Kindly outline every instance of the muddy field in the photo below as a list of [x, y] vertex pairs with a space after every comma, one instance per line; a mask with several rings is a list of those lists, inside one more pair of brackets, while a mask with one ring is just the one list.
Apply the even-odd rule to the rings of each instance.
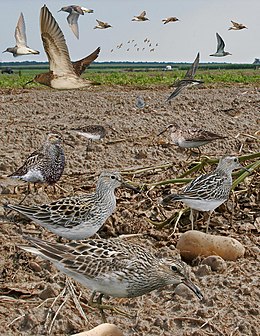
[[[224, 154], [241, 155], [259, 152], [259, 142], [255, 139], [259, 134], [260, 114], [260, 92], [253, 86], [226, 85], [187, 90], [180, 95], [170, 104], [164, 103], [170, 89], [162, 88], [143, 89], [122, 87], [94, 87], [87, 91], [70, 91], [60, 92], [48, 89], [2, 90], [0, 94], [1, 127], [0, 148], [0, 174], [5, 177], [21, 165], [25, 157], [40, 146], [46, 134], [51, 130], [62, 131], [66, 143], [72, 144], [74, 148], [64, 144], [66, 156], [66, 168], [55, 194], [52, 187], [34, 189], [25, 200], [24, 204], [43, 203], [69, 195], [93, 191], [98, 174], [106, 169], [121, 171], [126, 180], [138, 186], [177, 177], [187, 170], [190, 163], [199, 159], [194, 153], [192, 156], [170, 144], [167, 132], [161, 137], [156, 136], [168, 123], [176, 122], [183, 126], [195, 126], [228, 136], [228, 140], [215, 142], [202, 148], [202, 155], [218, 158]], [[204, 298], [201, 302], [192, 294], [180, 288], [165, 288], [135, 299], [110, 299], [110, 303], [117, 305], [135, 317], [131, 318], [108, 314], [108, 322], [117, 324], [125, 335], [199, 336], [204, 335], [259, 336], [259, 302], [260, 297], [259, 280], [259, 236], [260, 224], [259, 201], [259, 172], [251, 175], [241, 184], [227, 202], [216, 211], [212, 217], [209, 233], [235, 237], [246, 247], [245, 257], [235, 262], [226, 262], [223, 271], [213, 271], [198, 261], [191, 266], [193, 280], [202, 290]], [[86, 306], [91, 292], [73, 281], [66, 285], [66, 278], [47, 262], [20, 250], [16, 245], [24, 244], [23, 233], [54, 241], [57, 239], [53, 234], [13, 212], [7, 214], [1, 206], [0, 245], [0, 335], [68, 335], [92, 328], [102, 322], [99, 312]], [[158, 205], [160, 199], [172, 190], [177, 191], [182, 185], [155, 187], [140, 195], [122, 188], [116, 191], [118, 202], [116, 211], [99, 232], [101, 237], [114, 237], [124, 234], [141, 234], [127, 239], [146, 246], [160, 255], [171, 256], [179, 253], [174, 247], [181, 234], [191, 228], [187, 212], [173, 234], [173, 224], [162, 228], [155, 227], [148, 219], [159, 221], [169, 217], [184, 206], [180, 203], [174, 203], [159, 212]], [[102, 124], [109, 132], [103, 142], [94, 142], [86, 153], [86, 140], [70, 130], [86, 124]], [[21, 182], [16, 189], [1, 177], [1, 204], [21, 202], [28, 187]], [[135, 99], [139, 94], [144, 98], [147, 107], [140, 109], [135, 108]], [[200, 216], [196, 229], [206, 231]], [[158, 168], [141, 171], [145, 166]]]

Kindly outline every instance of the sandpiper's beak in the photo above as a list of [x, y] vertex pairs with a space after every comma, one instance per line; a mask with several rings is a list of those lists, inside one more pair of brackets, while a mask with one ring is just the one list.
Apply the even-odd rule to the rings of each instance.
[[140, 190], [136, 188], [130, 184], [121, 179], [120, 181], [123, 186], [129, 189], [133, 190], [138, 193], [140, 193]]
[[162, 206], [167, 205], [170, 201], [174, 199], [175, 195], [176, 194], [171, 194], [163, 198], [160, 202], [160, 203]]
[[72, 144], [68, 142], [63, 140], [64, 144], [70, 146], [71, 148], [75, 148], [73, 144], [72, 146]]
[[34, 82], [34, 78], [33, 80], [31, 80], [27, 82], [24, 84], [23, 83], [23, 87], [24, 89], [26, 85]]
[[247, 167], [242, 166], [239, 162], [237, 168], [238, 169], [240, 169], [249, 172], [247, 173], [251, 173], [251, 170], [246, 168]]
[[187, 278], [183, 278], [185, 279], [182, 279], [182, 283], [184, 284], [193, 291], [196, 296], [201, 300], [203, 299], [203, 296], [199, 288], [194, 284]]
[[157, 134], [157, 136], [159, 136], [164, 133], [171, 127], [173, 126], [171, 124], [167, 126], [164, 130]]

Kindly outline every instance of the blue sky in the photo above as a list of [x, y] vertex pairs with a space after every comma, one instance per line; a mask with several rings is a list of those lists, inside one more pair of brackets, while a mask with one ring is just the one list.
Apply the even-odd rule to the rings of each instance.
[[[39, 13], [42, 6], [46, 4], [58, 22], [65, 36], [72, 60], [76, 60], [85, 56], [100, 45], [101, 51], [98, 61], [156, 61], [179, 62], [192, 62], [199, 50], [201, 54], [201, 62], [213, 62], [252, 63], [255, 57], [260, 58], [260, 0], [162, 0], [158, 1], [152, 0], [85, 0], [73, 2], [57, 0], [10, 0], [6, 1], [2, 0], [5, 9], [0, 12], [1, 29], [0, 46], [1, 51], [15, 45], [14, 32], [20, 12], [24, 14], [26, 25], [28, 45], [42, 53], [38, 56], [22, 56], [14, 59], [11, 53], [0, 53], [0, 61], [22, 61], [27, 60], [46, 61], [47, 57], [43, 49], [39, 27]], [[76, 39], [68, 26], [66, 19], [67, 13], [57, 11], [64, 5], [77, 4], [94, 10], [94, 14], [86, 14], [79, 19], [80, 40]], [[216, 32], [220, 33], [226, 44], [226, 49], [233, 55], [222, 58], [209, 57], [209, 54], [216, 52]], [[239, 31], [228, 31], [231, 19], [244, 24], [249, 28]], [[150, 21], [142, 22], [131, 22], [132, 17], [139, 14], [145, 9]], [[93, 29], [97, 19], [110, 23], [113, 27], [106, 30]], [[161, 20], [169, 16], [175, 16], [179, 18], [179, 22], [163, 25]], [[150, 40], [151, 46], [143, 42], [146, 37]], [[116, 46], [122, 43], [123, 45], [119, 50]], [[128, 44], [128, 40], [135, 40]], [[152, 48], [156, 49], [150, 52]]]

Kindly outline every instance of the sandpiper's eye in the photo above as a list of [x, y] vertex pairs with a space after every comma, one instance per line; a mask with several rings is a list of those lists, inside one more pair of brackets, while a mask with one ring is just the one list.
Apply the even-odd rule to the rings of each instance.
[[115, 179], [116, 177], [112, 175], [111, 178], [111, 179]]
[[238, 162], [238, 158], [236, 158], [235, 157], [234, 162]]
[[174, 265], [171, 266], [172, 271], [173, 271], [177, 272], [178, 270], [178, 268]]

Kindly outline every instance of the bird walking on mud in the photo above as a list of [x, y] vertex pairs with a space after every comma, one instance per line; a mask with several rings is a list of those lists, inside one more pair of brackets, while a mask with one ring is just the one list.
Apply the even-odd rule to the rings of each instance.
[[243, 167], [235, 156], [227, 156], [220, 159], [217, 168], [212, 172], [198, 176], [187, 185], [177, 194], [171, 194], [167, 196], [162, 200], [162, 204], [166, 204], [170, 201], [181, 201], [191, 208], [191, 217], [192, 231], [193, 229], [193, 209], [200, 211], [206, 211], [210, 213], [207, 221], [206, 232], [208, 232], [208, 229], [212, 212], [228, 199], [232, 184], [232, 171]]
[[90, 144], [92, 141], [103, 140], [103, 139], [106, 135], [107, 131], [106, 130], [103, 126], [99, 125], [86, 125], [88, 126], [84, 126], [77, 128], [71, 129], [71, 130], [76, 132], [77, 134], [82, 136], [88, 139], [89, 140], [89, 144], [87, 146], [86, 151], [86, 155], [90, 148]]
[[[65, 244], [53, 243], [30, 237], [24, 237], [30, 245], [24, 245], [18, 246], [26, 251], [32, 253], [52, 262], [58, 270], [66, 274], [93, 291], [91, 298], [88, 304], [100, 310], [103, 320], [106, 320], [104, 312], [105, 308], [123, 315], [128, 316], [130, 315], [120, 310], [116, 306], [102, 304], [102, 299], [104, 295], [121, 298], [134, 298], [145, 294], [168, 285], [178, 285], [182, 283], [190, 289], [200, 299], [204, 298], [201, 291], [189, 278], [187, 265], [177, 258], [159, 258], [141, 246], [125, 242], [118, 238], [112, 239], [94, 239], [78, 242], [73, 242]], [[100, 293], [97, 301], [94, 301], [96, 293]]]
[[25, 55], [40, 54], [40, 52], [29, 47], [27, 45], [26, 30], [24, 17], [22, 12], [19, 17], [15, 31], [15, 37], [16, 43], [15, 47], [11, 47], [7, 48], [4, 52], [8, 52], [12, 53], [14, 57]]
[[176, 88], [166, 100], [166, 102], [168, 102], [177, 96], [182, 91], [187, 87], [195, 85], [202, 84], [203, 82], [204, 81], [194, 79], [199, 63], [200, 54], [198, 53], [193, 63], [186, 73], [183, 79], [181, 80], [177, 80], [172, 86]]
[[73, 64], [70, 59], [69, 53], [64, 36], [56, 21], [46, 6], [42, 6], [40, 14], [40, 21], [41, 35], [45, 51], [48, 57], [50, 70], [49, 72], [37, 75], [33, 80], [26, 83], [27, 84], [31, 82], [37, 82], [41, 84], [46, 85], [55, 89], [76, 89], [90, 86], [93, 82], [80, 78], [80, 75], [90, 63], [98, 57], [100, 49], [98, 48], [90, 55], [78, 61]]
[[170, 137], [173, 144], [178, 146], [181, 148], [191, 149], [192, 148], [197, 148], [212, 142], [216, 140], [228, 138], [224, 136], [205, 130], [198, 128], [182, 128], [176, 123], [172, 123], [174, 124], [169, 124], [165, 129], [158, 134], [158, 136], [162, 134], [168, 130], [169, 129], [171, 130]]
[[117, 172], [102, 172], [98, 179], [95, 193], [89, 194], [76, 195], [58, 200], [52, 202], [48, 204], [29, 206], [15, 205], [9, 204], [5, 206], [8, 208], [14, 210], [22, 214], [59, 236], [69, 239], [79, 240], [87, 238], [95, 234], [102, 226], [107, 219], [114, 211], [116, 207], [116, 198], [114, 192], [117, 187], [123, 185], [132, 189], [137, 190], [133, 187], [122, 180], [121, 175]]
[[60, 178], [64, 170], [65, 164], [65, 158], [64, 151], [62, 145], [62, 136], [58, 133], [50, 133], [41, 147], [37, 150], [32, 153], [25, 161], [23, 165], [14, 172], [7, 177], [9, 177], [23, 180], [27, 182], [36, 183], [46, 183], [52, 185], [56, 183]]

